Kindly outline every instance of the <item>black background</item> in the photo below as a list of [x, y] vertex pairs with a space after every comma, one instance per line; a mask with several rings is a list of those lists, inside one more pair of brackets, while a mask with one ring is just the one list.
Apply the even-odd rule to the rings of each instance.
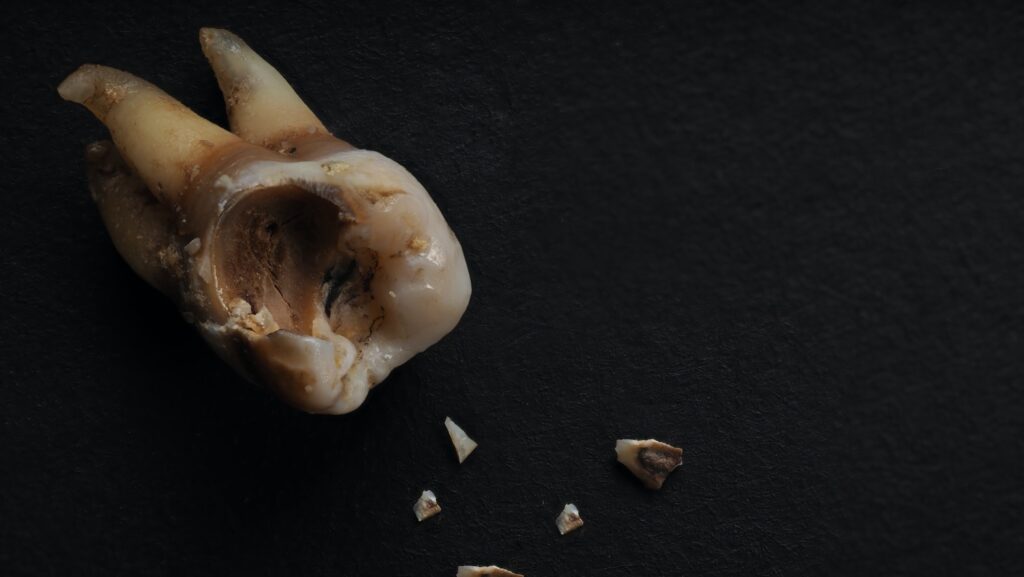
[[[264, 3], [244, 9], [126, 4], [58, 9], [30, 3], [5, 19], [0, 366], [0, 571], [7, 575], [253, 575], [452, 576], [458, 564], [497, 564], [535, 575], [1021, 575], [1024, 568], [1024, 9], [1013, 3], [966, 7], [785, 2], [616, 5], [372, 3]], [[301, 415], [240, 380], [210, 352], [169, 303], [136, 278], [113, 250], [85, 187], [82, 147], [107, 133], [83, 108], [60, 101], [54, 87], [81, 62], [103, 63], [141, 74], [214, 121], [225, 122], [221, 98], [196, 41], [202, 24], [235, 30], [282, 71], [336, 135], [399, 160], [426, 185], [463, 243], [475, 287], [470, 309], [452, 335], [399, 370], [352, 416]], [[646, 491], [614, 461], [614, 440], [623, 437], [656, 437], [685, 447], [687, 461], [659, 493]], [[449, 414], [482, 444], [464, 466], [457, 466], [441, 422]], [[445, 512], [418, 525], [409, 508], [424, 487], [436, 490]], [[552, 521], [566, 501], [579, 505], [587, 525], [561, 538]]]

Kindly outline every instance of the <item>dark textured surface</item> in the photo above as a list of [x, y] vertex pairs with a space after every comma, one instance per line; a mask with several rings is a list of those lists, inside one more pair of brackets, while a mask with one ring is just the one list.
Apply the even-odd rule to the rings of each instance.
[[[32, 2], [5, 24], [4, 172], [0, 346], [0, 573], [7, 575], [252, 575], [451, 576], [459, 563], [501, 564], [529, 575], [1022, 575], [1024, 567], [1024, 9], [1009, 3], [968, 9], [829, 7], [821, 3], [670, 4], [612, 9], [535, 3], [449, 8], [423, 3], [402, 6], [349, 2], [263, 3], [242, 11], [199, 6], [50, 9]], [[399, 160], [430, 190], [465, 246], [476, 290], [469, 311], [452, 336], [396, 372], [355, 415], [334, 418], [300, 415], [245, 384], [224, 367], [163, 299], [134, 276], [114, 252], [85, 189], [82, 148], [106, 133], [83, 109], [58, 100], [57, 82], [81, 62], [103, 63], [140, 73], [215, 121], [225, 121], [219, 94], [195, 40], [201, 24], [230, 27], [276, 64], [336, 134]], [[619, 436], [655, 437], [684, 446], [687, 460], [659, 493], [648, 492], [613, 461], [613, 442]], [[450, 414], [482, 444], [464, 466], [456, 465], [441, 422]], [[418, 525], [409, 508], [424, 487], [436, 490], [445, 512]], [[579, 505], [587, 526], [559, 537], [552, 520], [568, 500]]]

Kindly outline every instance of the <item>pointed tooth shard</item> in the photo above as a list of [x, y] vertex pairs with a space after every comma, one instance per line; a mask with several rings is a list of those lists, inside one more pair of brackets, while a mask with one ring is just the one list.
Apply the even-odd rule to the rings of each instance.
[[462, 566], [458, 567], [457, 573], [456, 577], [525, 577], [522, 575], [493, 565], [491, 566]]
[[655, 490], [660, 489], [668, 476], [682, 464], [683, 450], [653, 439], [643, 440], [621, 439], [616, 442], [616, 452], [618, 461], [624, 465], [649, 488]]
[[446, 417], [445, 422], [445, 426], [457, 453], [458, 459], [460, 464], [464, 462], [473, 451], [477, 448], [478, 444], [466, 434], [464, 430], [454, 423], [450, 417]]
[[413, 506], [413, 510], [417, 520], [421, 522], [424, 520], [434, 516], [441, 512], [441, 508], [437, 501], [435, 494], [429, 490], [425, 490]]
[[556, 525], [561, 535], [564, 535], [582, 526], [584, 523], [580, 516], [578, 508], [573, 504], [566, 504], [563, 510], [556, 519]]

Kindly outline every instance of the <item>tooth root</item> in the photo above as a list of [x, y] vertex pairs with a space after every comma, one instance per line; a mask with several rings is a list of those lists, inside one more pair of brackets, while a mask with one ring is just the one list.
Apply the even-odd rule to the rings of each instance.
[[314, 134], [329, 135], [328, 131], [277, 70], [258, 55], [240, 38], [227, 30], [203, 27], [200, 32], [202, 48], [214, 71], [225, 100], [232, 130], [243, 139], [251, 143], [277, 150], [284, 148], [281, 143]]
[[97, 65], [83, 65], [60, 84], [58, 91], [63, 99], [85, 105], [109, 130], [114, 142], [124, 158], [138, 173], [154, 195], [164, 203], [176, 204], [188, 184], [192, 167], [199, 166], [214, 148], [240, 141], [235, 135], [198, 116], [185, 106], [150, 83], [124, 71]]
[[99, 141], [86, 146], [87, 170], [90, 190], [116, 249], [136, 273], [151, 285], [172, 297], [175, 293], [174, 275], [181, 274], [180, 256], [172, 245], [173, 215], [167, 207], [156, 202], [143, 181], [131, 171], [110, 141]]

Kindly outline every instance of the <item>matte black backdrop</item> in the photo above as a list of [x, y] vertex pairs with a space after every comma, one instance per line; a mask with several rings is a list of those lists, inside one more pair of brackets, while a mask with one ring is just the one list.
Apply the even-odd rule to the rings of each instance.
[[[336, 0], [322, 3], [264, 2], [249, 8], [135, 6], [50, 9], [33, 2], [5, 15], [2, 228], [0, 439], [0, 573], [7, 575], [254, 575], [451, 576], [461, 563], [502, 564], [530, 575], [1022, 575], [1024, 553], [1024, 7], [992, 4], [970, 8], [830, 6], [818, 2], [700, 3], [602, 7], [588, 2], [405, 6]], [[139, 73], [215, 121], [224, 122], [221, 97], [196, 42], [199, 25], [229, 26], [275, 64], [338, 135], [399, 160], [427, 186], [464, 244], [474, 283], [472, 305], [455, 333], [399, 370], [350, 417], [298, 414], [233, 376], [159, 295], [133, 276], [112, 248], [84, 186], [82, 146], [106, 132], [85, 110], [59, 100], [54, 88], [77, 64], [95, 61]], [[659, 494], [646, 491], [614, 462], [612, 443], [619, 436], [657, 437], [684, 446], [687, 461]], [[456, 465], [441, 422], [448, 414], [464, 425], [482, 446], [462, 468]], [[409, 508], [424, 487], [436, 490], [445, 509], [440, 517], [417, 525]], [[579, 505], [588, 524], [576, 534], [560, 538], [552, 519], [570, 501]]]

